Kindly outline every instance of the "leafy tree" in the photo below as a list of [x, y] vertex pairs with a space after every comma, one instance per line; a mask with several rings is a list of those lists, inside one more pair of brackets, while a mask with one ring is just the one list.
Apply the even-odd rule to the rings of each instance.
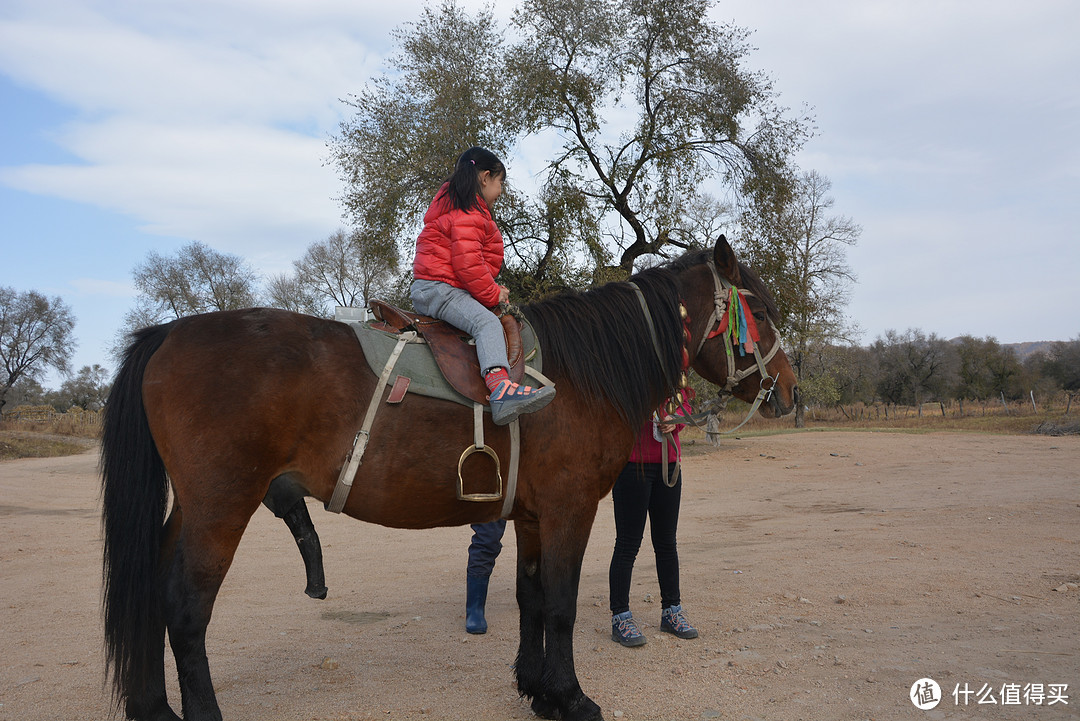
[[90, 411], [95, 411], [103, 409], [111, 386], [108, 369], [98, 364], [91, 366], [84, 366], [73, 376], [65, 380], [58, 391], [51, 398], [52, 405], [62, 412], [75, 407]]
[[[835, 201], [829, 194], [832, 182], [815, 171], [800, 173], [795, 180], [793, 194], [786, 199], [756, 197], [743, 216], [743, 235], [739, 244], [741, 250], [774, 290], [781, 312], [788, 353], [796, 372], [801, 388], [809, 382], [814, 383], [807, 364], [807, 355], [813, 345], [850, 340], [854, 332], [847, 324], [844, 312], [855, 277], [846, 261], [846, 248], [857, 244], [862, 228], [849, 218], [829, 213]], [[803, 404], [798, 404], [795, 417], [796, 427], [804, 426]]]
[[519, 41], [509, 45], [488, 10], [471, 17], [447, 0], [437, 9], [426, 8], [420, 22], [406, 25], [395, 35], [401, 51], [391, 62], [396, 73], [378, 78], [348, 101], [357, 111], [331, 143], [331, 156], [347, 186], [343, 203], [354, 224], [384, 241], [392, 238], [410, 250], [421, 215], [459, 152], [474, 144], [484, 145], [506, 158], [525, 133], [554, 137], [562, 146], [540, 174], [540, 189], [529, 197], [511, 186], [495, 209], [507, 243], [507, 284], [524, 300], [563, 286], [627, 275], [638, 258], [712, 240], [695, 236], [693, 217], [702, 200], [700, 185], [717, 177], [732, 191], [753, 178], [756, 188], [782, 188], [788, 176], [785, 163], [808, 135], [808, 120], [787, 118], [768, 77], [742, 68], [749, 49], [746, 29], [715, 25], [706, 17], [711, 3], [699, 0], [529, 0], [517, 8], [511, 24]]
[[[803, 360], [810, 383], [805, 389], [800, 382], [800, 399], [807, 404], [837, 405], [845, 415], [850, 415], [843, 406], [861, 401], [869, 405], [875, 398], [875, 382], [877, 371], [876, 357], [867, 349], [854, 344], [839, 345], [815, 343], [808, 348]], [[828, 392], [818, 393], [819, 388]]]
[[762, 187], [784, 186], [788, 159], [809, 135], [807, 119], [790, 119], [778, 105], [771, 81], [763, 74], [748, 71], [741, 65], [750, 50], [747, 29], [717, 25], [708, 19], [708, 0], [526, 0], [514, 13], [513, 24], [523, 40], [510, 50], [511, 94], [531, 131], [554, 130], [562, 142], [561, 153], [548, 165], [551, 172], [600, 204], [610, 225], [620, 271], [630, 273], [639, 257], [667, 252], [670, 246], [689, 247], [685, 218], [703, 182], [718, 176], [732, 189], [752, 180]]
[[932, 333], [928, 336], [915, 329], [910, 329], [901, 335], [891, 329], [873, 343], [872, 350], [878, 357], [880, 371], [876, 390], [886, 403], [916, 405], [921, 416], [921, 404], [927, 400], [943, 398], [955, 375], [955, 352], [948, 342]]
[[16, 409], [22, 406], [38, 406], [47, 404], [47, 392], [37, 380], [23, 376], [11, 386], [6, 398], [8, 410]]
[[70, 307], [59, 297], [49, 298], [36, 291], [18, 292], [9, 287], [0, 287], [0, 361], [3, 365], [0, 381], [0, 410], [4, 406], [11, 388], [22, 379], [37, 381], [50, 368], [66, 374], [75, 345], [73, 334], [75, 320]]
[[339, 135], [330, 142], [331, 161], [336, 165], [346, 188], [341, 202], [352, 224], [385, 244], [415, 240], [413, 233], [430, 201], [463, 150], [480, 144], [507, 159], [518, 131], [505, 87], [504, 41], [489, 8], [471, 17], [451, 1], [434, 8], [426, 7], [417, 23], [407, 23], [392, 33], [400, 51], [389, 60], [394, 73], [377, 77], [345, 102], [355, 110], [353, 117], [341, 123]]
[[955, 347], [957, 358], [957, 369], [956, 382], [952, 395], [959, 401], [963, 412], [963, 400], [968, 399], [983, 401], [1002, 394], [1008, 397], [1015, 397], [1019, 394], [1015, 384], [1022, 371], [1022, 365], [1011, 350], [998, 343], [995, 338], [989, 336], [983, 339], [979, 339], [966, 335], [960, 337]]
[[1040, 369], [1042, 374], [1054, 380], [1062, 390], [1066, 392], [1068, 399], [1066, 414], [1071, 408], [1071, 403], [1080, 392], [1080, 336], [1072, 340], [1065, 342], [1055, 342], [1046, 354]]

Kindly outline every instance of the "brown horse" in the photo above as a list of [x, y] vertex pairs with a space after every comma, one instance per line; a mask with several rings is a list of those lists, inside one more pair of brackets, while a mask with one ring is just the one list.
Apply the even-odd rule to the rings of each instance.
[[[137, 721], [178, 719], [166, 700], [163, 643], [167, 632], [179, 674], [183, 717], [189, 721], [221, 718], [207, 662], [205, 641], [214, 601], [248, 521], [278, 478], [325, 502], [329, 498], [377, 383], [350, 328], [338, 322], [276, 310], [251, 309], [194, 316], [139, 331], [126, 353], [108, 401], [102, 445], [106, 651], [118, 705]], [[520, 643], [515, 668], [518, 689], [542, 718], [602, 719], [599, 707], [583, 693], [575, 673], [572, 640], [581, 563], [597, 508], [629, 456], [636, 430], [676, 389], [686, 360], [703, 377], [722, 386], [734, 375], [721, 337], [703, 341], [714, 327], [722, 279], [741, 289], [761, 331], [759, 357], [768, 357], [766, 380], [755, 367], [755, 353], [735, 357], [736, 367], [747, 371], [731, 390], [737, 397], [752, 400], [762, 386], [773, 389], [762, 415], [787, 414], [795, 404], [795, 379], [775, 332], [776, 307], [756, 276], [737, 261], [723, 236], [712, 251], [698, 251], [620, 282], [582, 293], [568, 292], [523, 308], [543, 348], [545, 373], [557, 384], [558, 396], [545, 410], [520, 418], [521, 456], [516, 500], [512, 512], [518, 542], [517, 595], [520, 611]], [[490, 521], [500, 516], [502, 502], [464, 502], [457, 500], [457, 461], [472, 439], [472, 411], [452, 402], [409, 394], [401, 404], [382, 407], [344, 512], [357, 519], [399, 528], [422, 528]], [[501, 459], [509, 456], [509, 433], [484, 418], [486, 438]], [[683, 326], [680, 299], [691, 320]], [[173, 508], [164, 516], [170, 488]]]

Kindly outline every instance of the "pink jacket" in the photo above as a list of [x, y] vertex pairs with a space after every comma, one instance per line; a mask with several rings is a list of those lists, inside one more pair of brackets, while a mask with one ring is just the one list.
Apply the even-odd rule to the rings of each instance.
[[424, 217], [424, 227], [418, 238], [413, 267], [414, 278], [444, 282], [467, 291], [482, 304], [490, 308], [498, 304], [499, 288], [495, 278], [502, 266], [504, 255], [503, 239], [485, 202], [479, 197], [477, 206], [468, 212], [450, 207], [445, 184], [436, 195]]
[[[653, 463], [659, 464], [663, 462], [663, 448], [661, 442], [657, 440], [654, 435], [655, 424], [651, 419], [643, 425], [634, 444], [630, 462]], [[668, 445], [668, 462], [673, 463], [681, 458], [680, 432], [686, 424], [675, 424], [675, 429], [673, 433], [674, 446]], [[688, 404], [684, 404], [680, 412], [688, 415], [691, 411]]]

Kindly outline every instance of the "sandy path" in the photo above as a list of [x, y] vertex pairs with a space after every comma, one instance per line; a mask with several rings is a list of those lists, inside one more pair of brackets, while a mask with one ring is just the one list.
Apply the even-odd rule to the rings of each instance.
[[[918, 435], [840, 432], [736, 440], [687, 459], [680, 545], [684, 605], [702, 637], [688, 642], [658, 633], [658, 595], [651, 553], [639, 557], [631, 604], [650, 641], [644, 648], [624, 649], [609, 640], [606, 575], [613, 534], [610, 498], [602, 502], [583, 570], [575, 644], [581, 684], [611, 719], [1020, 719], [1035, 721], [1080, 717], [1080, 589], [1052, 590], [1080, 580], [1080, 439], [949, 434]], [[517, 641], [512, 532], [492, 581], [487, 636], [463, 633], [464, 570], [468, 528], [416, 532], [385, 529], [326, 514], [313, 502], [312, 515], [323, 540], [330, 597], [318, 602], [303, 596], [303, 566], [285, 526], [263, 509], [253, 519], [218, 601], [208, 646], [220, 702], [228, 721], [395, 719], [533, 719], [513, 687], [511, 669]], [[95, 453], [76, 457], [0, 462], [0, 719], [107, 719], [110, 704], [103, 690], [100, 617], [100, 537]], [[1067, 684], [1068, 704], [1001, 703], [1014, 684]], [[918, 711], [907, 698], [910, 686], [922, 676], [938, 680], [946, 697], [934, 711]], [[991, 689], [997, 705], [955, 702], [953, 689]]]

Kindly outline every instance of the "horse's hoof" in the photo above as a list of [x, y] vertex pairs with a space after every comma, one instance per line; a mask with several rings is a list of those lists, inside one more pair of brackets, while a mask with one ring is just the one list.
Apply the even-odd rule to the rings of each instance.
[[162, 701], [153, 705], [152, 708], [144, 709], [140, 709], [129, 703], [126, 709], [126, 717], [133, 719], [137, 719], [140, 721], [183, 721], [183, 719], [172, 710], [167, 701]]
[[306, 595], [314, 599], [323, 600], [327, 597], [328, 589], [324, 586], [317, 588], [308, 587], [305, 591]]
[[563, 716], [563, 721], [603, 721], [603, 716], [600, 707], [588, 697], [582, 694], [571, 706]]
[[531, 708], [535, 715], [541, 718], [556, 721], [562, 718], [558, 708], [549, 698], [537, 696], [532, 699]]

